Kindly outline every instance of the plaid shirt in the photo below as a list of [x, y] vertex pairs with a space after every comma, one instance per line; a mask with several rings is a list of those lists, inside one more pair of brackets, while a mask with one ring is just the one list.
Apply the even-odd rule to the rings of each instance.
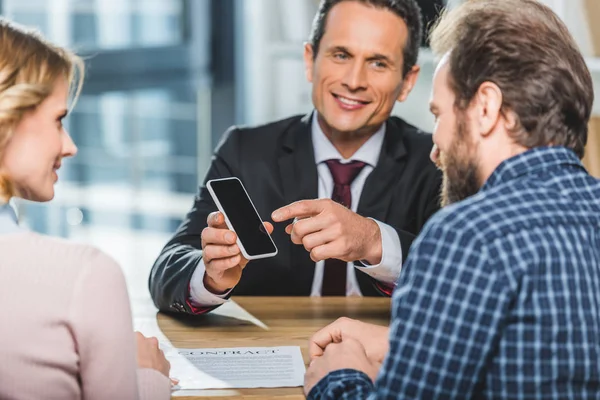
[[528, 151], [502, 163], [490, 177], [479, 193], [464, 201], [441, 210], [428, 222], [413, 246], [393, 297], [393, 318], [390, 327], [390, 350], [374, 386], [365, 374], [349, 369], [332, 372], [309, 393], [309, 399], [469, 399], [600, 399], [600, 181], [588, 175], [574, 153], [562, 147], [544, 147]]

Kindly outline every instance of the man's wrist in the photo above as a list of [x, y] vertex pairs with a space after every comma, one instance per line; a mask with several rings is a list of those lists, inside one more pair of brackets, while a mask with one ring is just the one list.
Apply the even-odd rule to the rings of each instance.
[[383, 250], [382, 241], [381, 231], [378, 224], [373, 220], [369, 218], [366, 218], [370, 227], [369, 234], [365, 236], [371, 239], [369, 241], [366, 248], [367, 252], [366, 256], [362, 259], [371, 265], [377, 265], [381, 263]]
[[224, 294], [232, 288], [222, 288], [205, 272], [203, 280], [204, 285], [207, 290], [211, 293], [217, 295], [222, 295]]

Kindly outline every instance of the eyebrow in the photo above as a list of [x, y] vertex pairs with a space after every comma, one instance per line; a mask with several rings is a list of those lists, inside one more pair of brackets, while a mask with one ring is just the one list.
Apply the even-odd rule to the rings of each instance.
[[395, 65], [395, 64], [391, 58], [387, 56], [382, 54], [377, 53], [367, 59], [370, 61], [383, 61], [390, 65]]
[[[369, 61], [384, 61], [389, 64], [391, 65], [395, 65], [391, 57], [388, 56], [380, 53], [376, 53], [366, 59]], [[352, 53], [347, 47], [343, 46], [335, 46], [329, 49], [329, 53], [342, 52], [351, 55], [352, 55]]]
[[329, 49], [330, 54], [331, 53], [339, 52], [343, 52], [348, 54], [352, 54], [351, 53], [347, 47], [343, 46], [335, 46]]

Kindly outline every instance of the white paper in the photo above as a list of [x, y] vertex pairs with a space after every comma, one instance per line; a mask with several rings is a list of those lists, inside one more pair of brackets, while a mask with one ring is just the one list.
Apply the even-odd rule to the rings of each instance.
[[305, 367], [299, 346], [288, 346], [286, 347], [257, 347], [206, 349], [172, 349], [164, 353], [171, 364], [171, 376], [180, 380], [178, 388], [182, 390], [199, 389], [254, 388], [296, 387], [303, 386]]

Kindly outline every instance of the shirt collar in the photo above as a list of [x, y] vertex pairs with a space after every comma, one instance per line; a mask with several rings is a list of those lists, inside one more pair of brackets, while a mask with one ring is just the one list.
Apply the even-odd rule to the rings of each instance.
[[537, 147], [503, 161], [495, 170], [483, 186], [482, 190], [489, 189], [500, 184], [534, 172], [547, 169], [554, 166], [563, 165], [570, 165], [577, 166], [583, 169], [582, 163], [574, 152], [564, 147], [554, 146], [550, 147]]
[[12, 233], [20, 230], [18, 222], [17, 214], [9, 202], [4, 204], [0, 203], [0, 234]]
[[368, 139], [354, 155], [349, 159], [344, 159], [334, 146], [326, 136], [319, 125], [316, 110], [312, 117], [312, 125], [311, 132], [315, 155], [315, 160], [317, 165], [331, 159], [338, 159], [343, 162], [356, 161], [361, 161], [373, 167], [377, 164], [382, 147], [385, 135], [385, 123], [380, 127], [372, 137]]

